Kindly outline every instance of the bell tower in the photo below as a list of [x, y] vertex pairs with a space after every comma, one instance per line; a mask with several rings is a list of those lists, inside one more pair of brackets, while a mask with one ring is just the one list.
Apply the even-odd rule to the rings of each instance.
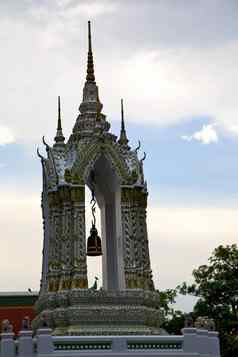
[[[72, 133], [66, 144], [62, 129], [60, 96], [58, 100], [58, 121], [55, 142], [52, 147], [45, 142], [47, 157], [44, 157], [37, 151], [42, 163], [43, 177], [42, 207], [44, 235], [42, 273], [40, 294], [36, 307], [38, 315], [34, 322], [35, 328], [39, 325], [42, 314], [47, 317], [49, 325], [53, 327], [55, 335], [136, 334], [160, 334], [160, 327], [159, 293], [154, 289], [149, 252], [146, 220], [147, 198], [148, 194], [143, 172], [143, 162], [146, 155], [139, 159], [138, 154], [141, 144], [135, 149], [130, 148], [125, 126], [123, 99], [121, 102], [121, 129], [119, 138], [110, 132], [110, 125], [102, 111], [103, 106], [100, 101], [98, 87], [95, 80], [90, 21], [88, 23], [88, 52], [86, 80], [83, 90], [83, 97]], [[97, 202], [101, 212], [101, 232], [97, 231], [96, 222], [93, 221], [89, 238], [85, 237], [85, 184], [92, 190], [92, 203]], [[87, 275], [87, 255], [96, 257], [102, 254], [103, 286], [100, 290], [89, 289]], [[94, 204], [91, 211], [94, 215]]]

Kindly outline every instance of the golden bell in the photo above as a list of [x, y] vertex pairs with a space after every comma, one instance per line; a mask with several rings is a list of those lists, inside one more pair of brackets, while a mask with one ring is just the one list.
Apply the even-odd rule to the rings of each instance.
[[92, 227], [90, 231], [90, 236], [88, 237], [87, 244], [87, 255], [90, 256], [101, 256], [102, 254], [101, 238], [98, 235], [97, 229], [96, 228], [94, 224], [92, 224]]

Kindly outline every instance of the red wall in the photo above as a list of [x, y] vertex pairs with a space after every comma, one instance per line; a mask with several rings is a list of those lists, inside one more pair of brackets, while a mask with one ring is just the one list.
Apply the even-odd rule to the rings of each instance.
[[33, 308], [33, 305], [32, 307], [28, 306], [24, 307], [25, 306], [13, 306], [9, 307], [0, 307], [0, 322], [5, 319], [8, 319], [11, 323], [13, 325], [13, 329], [16, 334], [20, 331], [23, 318], [27, 315], [30, 319], [30, 322], [36, 315], [36, 314]]

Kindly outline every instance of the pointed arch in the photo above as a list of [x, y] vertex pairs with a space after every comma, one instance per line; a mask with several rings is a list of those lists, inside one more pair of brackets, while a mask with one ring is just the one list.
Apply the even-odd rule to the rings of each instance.
[[88, 145], [84, 150], [83, 155], [78, 155], [72, 168], [72, 175], [77, 174], [82, 182], [83, 184], [87, 181], [89, 174], [95, 163], [100, 157], [100, 156], [104, 155], [107, 159], [112, 168], [114, 169], [118, 177], [121, 184], [133, 184], [133, 179], [125, 162], [121, 156], [120, 152], [117, 147], [110, 143], [93, 142], [93, 143]]

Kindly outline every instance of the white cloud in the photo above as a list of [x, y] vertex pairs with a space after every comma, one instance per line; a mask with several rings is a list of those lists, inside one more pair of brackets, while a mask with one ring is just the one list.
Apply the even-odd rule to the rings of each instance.
[[71, 8], [66, 11], [65, 15], [67, 18], [71, 18], [71, 17], [75, 18], [80, 15], [80, 16], [84, 16], [88, 19], [89, 18], [96, 17], [101, 15], [110, 13], [114, 12], [117, 8], [116, 3], [110, 3], [107, 1], [101, 1], [100, 4], [97, 0], [92, 2], [84, 3], [78, 4], [78, 5]]
[[210, 124], [206, 124], [208, 125], [203, 125], [201, 130], [196, 132], [191, 135], [190, 136], [186, 135], [181, 136], [182, 139], [186, 141], [190, 141], [195, 140], [200, 142], [203, 144], [209, 144], [218, 142], [218, 135], [215, 129], [214, 130], [214, 125]]
[[12, 132], [8, 127], [4, 126], [1, 126], [0, 124], [0, 146], [1, 146], [15, 142], [15, 138], [13, 133]]
[[[228, 129], [231, 125], [235, 125], [238, 112], [236, 93], [236, 85], [238, 91], [238, 70], [231, 65], [238, 59], [238, 42], [234, 42], [215, 48], [206, 48], [198, 49], [194, 48], [158, 49], [152, 52], [140, 53], [121, 64], [116, 70], [121, 72], [117, 79], [117, 88], [127, 99], [128, 107], [127, 109], [130, 119], [137, 121], [152, 123], [159, 125], [167, 125], [195, 117], [206, 116], [219, 123], [220, 127]], [[113, 103], [114, 107], [111, 107], [111, 112], [115, 111], [115, 103]], [[111, 91], [113, 88], [113, 84], [111, 84]]]
[[238, 208], [223, 208], [221, 203], [221, 207], [197, 206], [180, 206], [162, 207], [154, 206], [148, 207], [148, 225], [150, 248], [153, 270], [156, 284], [163, 289], [176, 286], [182, 282], [187, 281], [192, 279], [192, 270], [202, 264], [206, 264], [208, 258], [216, 247], [221, 244], [225, 245], [237, 242], [238, 220], [237, 221]]
[[[153, 12], [142, 12], [140, 7], [140, 23], [146, 23], [143, 29], [144, 37], [137, 41], [137, 33], [140, 29], [139, 24], [135, 24], [135, 30], [124, 34], [132, 19], [128, 17], [120, 17], [121, 12], [132, 9], [123, 4], [107, 8], [108, 2], [94, 2], [93, 9], [95, 16], [102, 16], [94, 21], [92, 29], [96, 76], [105, 113], [110, 121], [120, 117], [119, 102], [121, 97], [125, 97], [127, 120], [154, 125], [170, 125], [194, 117], [205, 116], [218, 123], [221, 129], [230, 130], [235, 127], [238, 114], [237, 100], [238, 84], [238, 69], [235, 65], [238, 61], [238, 40], [233, 38], [221, 41], [208, 46], [193, 47], [194, 37], [189, 43], [184, 30], [183, 36], [187, 38], [183, 44], [171, 46], [171, 40], [165, 45], [161, 39], [161, 32], [148, 26], [148, 17]], [[26, 141], [39, 141], [41, 134], [47, 134], [48, 138], [54, 137], [57, 111], [56, 107], [57, 95], [61, 94], [62, 98], [63, 123], [65, 134], [69, 136], [77, 115], [77, 109], [82, 97], [82, 89], [84, 81], [87, 52], [86, 33], [87, 28], [86, 15], [88, 6], [86, 2], [78, 5], [81, 10], [77, 12], [73, 2], [61, 1], [62, 5], [52, 10], [43, 7], [40, 11], [37, 7], [29, 9], [27, 16], [16, 18], [5, 17], [0, 23], [1, 43], [5, 50], [1, 58], [0, 76], [1, 76], [0, 90], [5, 93], [6, 100], [1, 103], [0, 114], [12, 128], [17, 138]], [[150, 47], [145, 45], [153, 35], [153, 47], [150, 41]], [[166, 38], [166, 26], [162, 34]], [[14, 62], [16, 52], [19, 60]]]
[[8, 191], [6, 188], [1, 191], [1, 203], [0, 207], [1, 221], [1, 234], [6, 239], [2, 239], [0, 245], [0, 263], [1, 271], [0, 275], [1, 281], [1, 290], [8, 290], [17, 291], [21, 290], [26, 291], [29, 286], [33, 290], [38, 290], [40, 277], [41, 265], [42, 237], [42, 231], [40, 205], [40, 195], [21, 194], [17, 192]]
[[238, 126], [236, 125], [232, 125], [227, 127], [228, 132], [230, 132], [230, 134], [237, 135], [238, 135]]

